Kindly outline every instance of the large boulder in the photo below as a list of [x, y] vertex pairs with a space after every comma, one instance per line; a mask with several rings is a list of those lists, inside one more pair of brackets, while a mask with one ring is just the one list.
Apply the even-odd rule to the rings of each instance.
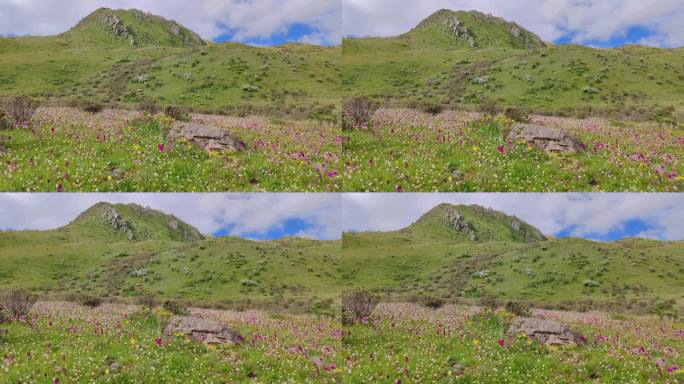
[[569, 135], [556, 128], [533, 124], [524, 124], [520, 123], [513, 126], [507, 138], [508, 140], [515, 141], [521, 140], [537, 146], [545, 150], [552, 152], [567, 152], [574, 153], [579, 152], [584, 148], [583, 144]]
[[164, 332], [165, 336], [172, 336], [180, 333], [201, 342], [208, 344], [217, 344], [238, 345], [242, 344], [245, 339], [235, 331], [231, 329], [224, 323], [217, 321], [195, 317], [179, 316], [173, 316], [167, 326]]
[[564, 324], [552, 321], [535, 318], [523, 317], [516, 317], [507, 330], [508, 335], [524, 334], [541, 342], [550, 345], [582, 345], [586, 343], [586, 339], [579, 334], [573, 331]]
[[219, 127], [204, 125], [196, 123], [179, 121], [172, 124], [169, 134], [169, 138], [175, 140], [181, 139], [194, 144], [208, 151], [227, 151], [231, 152], [244, 150], [246, 147], [244, 143], [224, 129]]

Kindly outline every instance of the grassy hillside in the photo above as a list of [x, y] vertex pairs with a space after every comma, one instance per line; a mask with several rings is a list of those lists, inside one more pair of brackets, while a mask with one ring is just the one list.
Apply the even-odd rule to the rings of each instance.
[[[602, 243], [573, 238], [549, 239], [528, 235], [539, 233], [526, 224], [512, 228], [509, 223], [520, 220], [498, 213], [492, 213], [484, 208], [442, 205], [431, 211], [408, 228], [391, 232], [345, 233], [343, 239], [343, 282], [348, 287], [363, 287], [400, 296], [425, 293], [444, 298], [475, 298], [487, 295], [547, 302], [559, 302], [567, 300], [607, 300], [660, 298], [682, 300], [684, 284], [684, 243], [633, 239], [609, 243]], [[501, 236], [482, 236], [473, 240], [464, 235], [462, 224], [458, 229], [452, 225], [453, 212], [458, 212], [474, 233], [485, 233], [496, 228]]]
[[[346, 94], [361, 93], [373, 96], [388, 103], [415, 104], [426, 102], [441, 104], [454, 108], [473, 106], [486, 102], [496, 103], [500, 106], [515, 105], [543, 111], [607, 109], [620, 111], [624, 114], [647, 114], [651, 108], [669, 106], [684, 111], [684, 49], [660, 49], [637, 46], [627, 46], [615, 49], [601, 49], [572, 45], [553, 46], [546, 43], [530, 32], [512, 23], [476, 12], [456, 12], [440, 10], [411, 31], [399, 36], [386, 38], [353, 38], [343, 40], [343, 89]], [[459, 27], [454, 29], [454, 18], [459, 21]]]
[[[133, 297], [149, 294], [159, 297], [174, 297], [209, 302], [237, 300], [278, 301], [285, 307], [295, 300], [325, 299], [337, 297], [339, 291], [334, 278], [340, 265], [339, 256], [339, 241], [319, 241], [291, 238], [274, 241], [251, 241], [239, 238], [204, 238], [192, 227], [173, 217], [134, 205], [114, 205], [100, 203], [85, 212], [67, 226], [51, 231], [32, 231], [0, 232], [0, 290], [19, 286], [52, 294], [78, 293], [106, 296]], [[109, 212], [115, 210], [120, 217], [113, 225]], [[128, 237], [129, 230], [135, 235]]]
[[28, 94], [50, 102], [72, 102], [85, 99], [109, 103], [136, 103], [148, 99], [161, 104], [177, 104], [215, 109], [221, 108], [250, 107], [294, 113], [299, 109], [311, 113], [339, 101], [340, 69], [339, 64], [340, 48], [293, 44], [271, 47], [255, 47], [234, 43], [205, 43], [197, 35], [174, 22], [135, 10], [120, 10], [98, 9], [69, 31], [56, 36], [36, 37], [0, 38], [0, 96]]

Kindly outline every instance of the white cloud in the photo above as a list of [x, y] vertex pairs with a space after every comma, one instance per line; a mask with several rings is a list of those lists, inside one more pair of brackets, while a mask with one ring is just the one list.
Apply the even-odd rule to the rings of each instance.
[[615, 37], [624, 36], [629, 27], [639, 26], [652, 30], [653, 36], [641, 42], [666, 47], [679, 47], [684, 45], [684, 2], [680, 0], [521, 0], [513, 1], [501, 0], [343, 0], [343, 34], [354, 36], [388, 36], [395, 35], [408, 31], [420, 21], [440, 8], [469, 10], [473, 9], [505, 18], [514, 21], [541, 36], [544, 40], [552, 41], [569, 34], [574, 36], [573, 43], [583, 43], [594, 40], [605, 41]]
[[395, 194], [343, 194], [343, 231], [383, 231], [400, 229], [409, 225], [430, 209], [440, 203], [465, 204], [477, 204], [515, 215], [538, 228], [546, 234], [553, 234], [568, 228], [572, 228], [571, 236], [584, 237], [606, 235], [614, 230], [623, 228], [630, 219], [640, 219], [653, 227], [643, 236], [668, 240], [684, 239], [684, 196], [677, 194], [623, 194], [619, 193], [605, 194], [536, 194], [532, 193], [508, 194], [481, 193], [477, 194], [442, 194], [438, 193], [416, 194]]
[[341, 0], [195, 0], [191, 1], [177, 0], [64, 0], [0, 0], [0, 35], [51, 35], [63, 32], [75, 25], [78, 21], [99, 7], [120, 8], [126, 9], [133, 8], [151, 12], [167, 18], [175, 20], [198, 33], [206, 39], [213, 39], [230, 31], [235, 33], [234, 38], [239, 41], [254, 39], [267, 39], [275, 35], [285, 33], [294, 24], [305, 24], [317, 31], [303, 39], [309, 42], [337, 44], [341, 41]]
[[115, 203], [135, 203], [173, 214], [197, 228], [204, 233], [212, 233], [233, 223], [232, 235], [240, 236], [249, 233], [264, 233], [270, 230], [281, 228], [286, 219], [299, 218], [311, 224], [312, 228], [299, 235], [321, 239], [339, 239], [341, 234], [341, 221], [339, 217], [341, 206], [340, 196], [335, 194], [274, 194], [264, 193], [244, 194], [238, 193], [208, 194], [100, 194], [96, 193], [80, 194], [0, 194], [0, 229], [50, 229], [62, 226], [72, 220], [79, 214], [97, 202], [104, 201]]

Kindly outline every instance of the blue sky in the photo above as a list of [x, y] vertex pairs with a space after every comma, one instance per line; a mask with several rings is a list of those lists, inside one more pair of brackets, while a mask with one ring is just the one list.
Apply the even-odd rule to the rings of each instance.
[[203, 233], [218, 236], [235, 236], [258, 240], [268, 240], [293, 236], [327, 240], [339, 239], [341, 235], [341, 197], [337, 194], [273, 193], [204, 193], [200, 194], [184, 193], [159, 194], [149, 193], [131, 193], [39, 194], [7, 193], [0, 195], [0, 230], [35, 229], [53, 229], [65, 225], [86, 209], [101, 201], [116, 203], [134, 203], [151, 207], [176, 216], [199, 229]]
[[490, 193], [455, 194], [435, 193], [401, 194], [344, 194], [342, 228], [346, 231], [383, 231], [400, 229], [409, 225], [430, 209], [441, 203], [462, 204], [475, 204], [501, 211], [516, 216], [541, 230], [545, 234], [561, 237], [579, 237], [601, 241], [611, 241], [629, 237], [643, 237], [664, 240], [684, 240], [684, 194], [615, 193], [603, 194], [550, 193], [546, 194], [528, 193], [508, 193], [504, 194]]
[[626, 44], [640, 44], [661, 47], [684, 47], [684, 3], [680, 0], [513, 0], [504, 0], [344, 0], [342, 29], [345, 36], [392, 36], [408, 31], [429, 15], [442, 8], [454, 10], [475, 10], [513, 21], [538, 35], [544, 40], [558, 44], [574, 43], [599, 47], [614, 47]]
[[9, 36], [20, 35], [53, 35], [61, 33], [74, 26], [81, 19], [100, 7], [120, 9], [129, 9], [134, 8], [175, 20], [199, 34], [206, 40], [221, 41], [233, 41], [258, 45], [271, 45], [289, 42], [299, 42], [326, 45], [341, 44], [341, 34], [342, 4], [341, 0], [187, 0], [61, 0], [57, 3], [53, 0], [0, 0], [0, 35]]

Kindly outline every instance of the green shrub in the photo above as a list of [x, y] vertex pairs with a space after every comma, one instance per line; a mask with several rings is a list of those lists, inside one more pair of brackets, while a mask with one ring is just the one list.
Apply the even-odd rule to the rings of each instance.
[[184, 108], [177, 106], [167, 106], [164, 111], [164, 113], [167, 117], [171, 118], [176, 121], [190, 121], [190, 116], [188, 112]]
[[524, 110], [516, 107], [507, 107], [504, 113], [507, 118], [516, 122], [527, 123], [530, 121], [528, 113]]
[[10, 128], [11, 126], [11, 117], [10, 117], [2, 106], [0, 106], [0, 130]]
[[508, 301], [505, 305], [505, 310], [518, 316], [525, 317], [529, 317], [531, 314], [531, 312], [527, 305], [521, 302], [515, 301]]
[[4, 305], [13, 317], [26, 317], [38, 299], [37, 297], [29, 291], [22, 289], [15, 289], [6, 294], [4, 298]]
[[343, 307], [342, 320], [343, 324], [348, 324], [366, 318], [370, 317], [378, 303], [378, 298], [374, 295], [366, 291], [361, 290], [357, 291], [349, 292], [343, 295], [342, 302]]
[[342, 128], [346, 130], [368, 127], [374, 114], [379, 107], [377, 102], [366, 96], [356, 96], [351, 98], [350, 98], [343, 101], [342, 123]]
[[668, 126], [677, 127], [677, 120], [674, 113], [675, 112], [674, 107], [670, 106], [669, 107], [657, 108], [653, 113], [651, 117], [652, 120], [662, 126]]
[[163, 302], [162, 307], [163, 309], [175, 315], [187, 315], [188, 311], [187, 307], [183, 302], [173, 299], [167, 299]]

